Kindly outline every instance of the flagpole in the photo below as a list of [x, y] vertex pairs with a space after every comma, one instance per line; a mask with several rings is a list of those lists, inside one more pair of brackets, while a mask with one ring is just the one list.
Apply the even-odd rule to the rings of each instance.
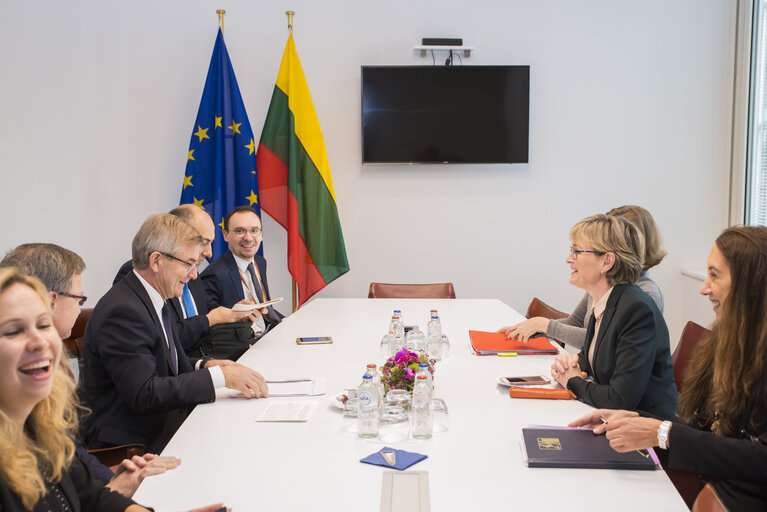
[[224, 20], [223, 18], [226, 11], [221, 9], [216, 11], [218, 15], [220, 27], [223, 36], [224, 32]]
[[[296, 282], [295, 278], [291, 278], [292, 283], [291, 287], [292, 293], [292, 311], [294, 312], [297, 310], [298, 298], [297, 282]], [[288, 19], [288, 25], [289, 33], [292, 34], [293, 30], [293, 18], [295, 14], [295, 11], [289, 10], [285, 12]]]

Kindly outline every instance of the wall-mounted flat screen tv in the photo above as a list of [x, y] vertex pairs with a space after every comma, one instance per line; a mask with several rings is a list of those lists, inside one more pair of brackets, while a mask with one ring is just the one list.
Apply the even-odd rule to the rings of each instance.
[[362, 163], [375, 164], [432, 163], [528, 163], [529, 115], [529, 66], [362, 66]]

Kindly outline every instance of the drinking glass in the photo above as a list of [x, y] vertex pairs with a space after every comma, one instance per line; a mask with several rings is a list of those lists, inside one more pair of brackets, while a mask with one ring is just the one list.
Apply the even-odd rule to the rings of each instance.
[[379, 357], [384, 359], [388, 359], [392, 355], [391, 350], [392, 341], [393, 337], [387, 334], [383, 336], [380, 342], [379, 349]]
[[433, 433], [442, 432], [448, 430], [449, 426], [449, 421], [448, 410], [445, 401], [440, 398], [433, 398], [431, 401], [431, 406], [433, 417]]
[[407, 414], [402, 406], [386, 406], [382, 408], [379, 424], [379, 437], [380, 441], [386, 444], [404, 442], [408, 440], [410, 433], [410, 425]]
[[385, 405], [390, 406], [400, 406], [407, 411], [409, 410], [412, 398], [409, 392], [405, 390], [399, 389], [394, 389], [389, 391], [386, 395], [385, 401]]

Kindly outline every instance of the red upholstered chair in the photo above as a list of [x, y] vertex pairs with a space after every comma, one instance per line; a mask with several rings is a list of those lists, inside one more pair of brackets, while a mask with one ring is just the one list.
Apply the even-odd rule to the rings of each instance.
[[674, 377], [678, 391], [681, 391], [683, 382], [689, 367], [694, 349], [703, 337], [708, 335], [710, 331], [694, 322], [689, 321], [685, 326], [681, 335], [680, 340], [672, 356], [672, 361], [674, 369]]
[[692, 512], [728, 512], [727, 507], [722, 502], [711, 484], [706, 484], [698, 495], [691, 509]]
[[80, 361], [82, 354], [82, 341], [87, 323], [94, 308], [83, 308], [75, 322], [69, 337], [63, 341], [65, 347], [71, 356], [75, 357]]
[[[550, 306], [534, 296], [529, 305], [526, 314], [526, 318], [541, 317], [549, 319], [558, 319], [567, 318], [569, 315]], [[564, 347], [564, 343], [558, 340], [556, 340], [560, 346]]]
[[452, 283], [412, 284], [398, 284], [380, 283], [372, 282], [370, 285], [368, 298], [425, 298], [456, 299], [455, 289]]

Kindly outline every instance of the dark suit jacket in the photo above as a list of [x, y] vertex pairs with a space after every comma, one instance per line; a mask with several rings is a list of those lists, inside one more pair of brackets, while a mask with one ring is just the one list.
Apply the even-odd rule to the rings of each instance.
[[82, 365], [80, 375], [82, 399], [92, 412], [85, 425], [84, 434], [86, 445], [92, 448], [134, 443], [146, 444], [149, 452], [159, 453], [186, 416], [189, 406], [216, 400], [209, 371], [194, 371], [193, 362], [184, 353], [177, 330], [173, 328], [178, 357], [179, 375], [173, 375], [169, 360], [170, 355], [161, 324], [147, 292], [135, 274], [130, 273], [108, 291], [96, 305], [87, 325], [84, 337]]
[[[130, 499], [108, 489], [92, 477], [90, 472], [76, 456], [67, 470], [64, 471], [59, 486], [71, 505], [74, 512], [100, 511], [109, 512], [122, 512], [129, 506], [135, 503]], [[28, 512], [17, 496], [7, 485], [4, 481], [0, 480], [0, 509], [4, 512]], [[45, 502], [41, 500], [33, 507], [33, 512], [41, 512], [49, 510]]]
[[[209, 328], [209, 322], [206, 316], [208, 312], [208, 299], [204, 284], [199, 278], [189, 281], [189, 289], [198, 311], [198, 315], [185, 319], [181, 305], [182, 298], [167, 299], [171, 306], [171, 318], [180, 333], [181, 342], [188, 355], [194, 349], [198, 347]], [[122, 265], [114, 279], [113, 284], [114, 286], [133, 270], [132, 259]]]
[[[228, 251], [217, 259], [206, 268], [201, 275], [208, 297], [208, 308], [213, 309], [219, 306], [230, 308], [236, 303], [245, 299], [242, 283], [237, 265], [232, 252]], [[265, 292], [268, 298], [272, 297], [269, 291], [268, 285], [265, 259], [259, 255], [255, 255], [254, 259], [259, 271]], [[284, 316], [272, 307], [268, 306], [269, 312], [265, 319], [266, 324], [269, 329], [279, 323]]]
[[669, 433], [668, 463], [670, 468], [694, 473], [720, 479], [715, 485], [718, 495], [728, 508], [733, 511], [767, 511], [767, 397], [764, 391], [752, 390], [751, 403], [746, 409], [749, 413], [742, 415], [740, 432], [734, 437], [726, 437], [714, 434], [710, 430], [711, 422], [699, 416], [690, 426], [680, 423], [674, 423]]
[[677, 402], [677, 392], [673, 376], [668, 330], [662, 315], [651, 298], [634, 284], [621, 284], [614, 287], [608, 299], [597, 338], [594, 354], [595, 371], [588, 362], [588, 355], [594, 333], [594, 322], [589, 322], [585, 344], [579, 356], [580, 369], [593, 377], [594, 383], [578, 377], [569, 378], [568, 386], [582, 401], [599, 408], [638, 410], [672, 418]]

